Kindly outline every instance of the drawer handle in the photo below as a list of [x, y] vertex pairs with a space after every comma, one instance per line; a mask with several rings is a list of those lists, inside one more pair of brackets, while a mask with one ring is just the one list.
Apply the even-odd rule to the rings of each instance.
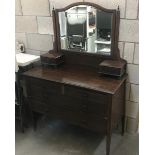
[[32, 96], [27, 96], [28, 99], [32, 99]]
[[47, 94], [43, 94], [43, 98], [46, 99], [48, 99], [48, 95]]
[[85, 120], [80, 121], [85, 124], [88, 122]]
[[81, 109], [80, 112], [82, 113], [86, 113], [87, 111], [87, 109]]
[[82, 112], [80, 113], [87, 112], [88, 109], [87, 108], [83, 108], [80, 110]]
[[87, 105], [83, 104], [82, 107], [83, 108], [87, 108]]
[[82, 97], [88, 97], [88, 94], [82, 94]]
[[108, 117], [104, 117], [104, 120], [108, 120]]

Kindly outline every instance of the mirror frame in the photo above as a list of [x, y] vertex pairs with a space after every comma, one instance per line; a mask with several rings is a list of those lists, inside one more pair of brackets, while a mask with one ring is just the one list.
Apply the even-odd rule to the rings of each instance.
[[[77, 3], [73, 3], [63, 8], [59, 9], [54, 9], [54, 7], [52, 13], [53, 17], [53, 21], [54, 35], [54, 50], [58, 52], [64, 52], [62, 53], [71, 52], [73, 55], [73, 53], [80, 54], [80, 53], [84, 55], [95, 56], [105, 58], [116, 59], [120, 59], [120, 54], [118, 46], [119, 29], [120, 17], [119, 5], [117, 10], [113, 9], [107, 9], [96, 4], [89, 2], [75, 2]], [[80, 51], [78, 52], [79, 51], [61, 49], [60, 34], [59, 17], [59, 12], [62, 12], [67, 10], [73, 7], [77, 6], [80, 5], [88, 5], [96, 8], [107, 13], [111, 13], [113, 14], [112, 25], [112, 35], [111, 50], [111, 54], [109, 55], [99, 54], [87, 52], [85, 53], [86, 52], [81, 53]]]

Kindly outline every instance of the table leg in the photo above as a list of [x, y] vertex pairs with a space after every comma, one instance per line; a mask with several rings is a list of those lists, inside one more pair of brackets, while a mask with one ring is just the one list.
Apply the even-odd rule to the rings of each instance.
[[121, 132], [122, 136], [124, 136], [125, 128], [125, 116], [122, 116], [122, 134]]
[[[125, 118], [126, 110], [126, 101], [125, 103], [126, 99], [125, 101], [126, 88], [126, 84], [124, 84], [124, 101], [123, 110], [122, 123], [122, 136], [123, 136], [125, 131], [125, 127], [126, 117]], [[125, 83], [126, 83], [126, 82], [125, 81]]]
[[111, 137], [111, 133], [108, 133], [106, 137], [106, 155], [110, 155], [110, 151]]

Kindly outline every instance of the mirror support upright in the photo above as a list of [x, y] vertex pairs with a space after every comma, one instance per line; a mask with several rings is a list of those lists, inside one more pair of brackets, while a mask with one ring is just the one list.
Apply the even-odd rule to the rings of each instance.
[[54, 8], [53, 6], [52, 14], [53, 24], [53, 29], [54, 35], [53, 39], [54, 37], [53, 46], [53, 50], [50, 50], [49, 53], [56, 52], [58, 52], [58, 46], [57, 42], [58, 38], [57, 40], [57, 33], [58, 35], [57, 31], [57, 27], [56, 22], [57, 24], [56, 19], [56, 13]]

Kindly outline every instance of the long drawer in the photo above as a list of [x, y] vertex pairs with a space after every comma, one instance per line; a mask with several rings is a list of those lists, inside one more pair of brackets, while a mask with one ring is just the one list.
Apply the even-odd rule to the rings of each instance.
[[59, 95], [55, 95], [45, 94], [47, 95], [46, 100], [46, 104], [49, 108], [54, 106], [58, 108], [72, 110], [70, 111], [79, 112], [87, 113], [90, 114], [88, 113], [96, 114], [100, 116], [107, 116], [108, 114], [108, 104], [106, 103], [102, 103], [90, 101], [88, 99], [76, 98], [72, 96]]
[[105, 116], [106, 117], [99, 117], [99, 116], [94, 114], [90, 114], [80, 111], [73, 111], [69, 109], [55, 106], [47, 107], [45, 103], [37, 101], [38, 100], [29, 99], [30, 103], [31, 103], [31, 107], [33, 111], [45, 114], [53, 117], [53, 118], [62, 120], [72, 124], [78, 125], [82, 127], [90, 129], [94, 131], [101, 132], [106, 132], [106, 127], [107, 119], [109, 119]]
[[107, 119], [109, 118], [105, 117], [102, 117], [104, 118], [97, 116], [99, 115], [89, 114], [88, 114], [80, 112], [77, 111], [77, 112], [65, 109], [59, 108], [54, 106], [50, 108], [49, 107], [47, 111], [46, 110], [46, 114], [47, 114], [53, 117], [53, 118], [60, 119], [72, 124], [78, 125], [82, 127], [90, 129], [95, 131], [102, 132], [106, 132], [106, 127]]

